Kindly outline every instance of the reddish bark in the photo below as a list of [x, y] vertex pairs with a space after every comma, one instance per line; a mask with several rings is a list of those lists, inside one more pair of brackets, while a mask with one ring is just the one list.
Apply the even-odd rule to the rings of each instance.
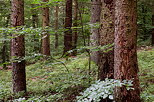
[[72, 28], [71, 30], [72, 24], [72, 0], [66, 0], [66, 9], [65, 14], [66, 12], [65, 23], [65, 30], [66, 30], [64, 34], [64, 54], [68, 55], [72, 55], [70, 54], [68, 54], [67, 51], [72, 50]]
[[118, 88], [115, 89], [115, 101], [118, 102], [140, 102], [140, 90], [139, 83], [138, 72], [137, 55], [136, 48], [137, 36], [136, 38], [137, 32], [137, 8], [136, 3], [137, 5], [137, 0], [116, 0], [115, 5], [116, 3], [115, 10], [115, 37], [114, 60], [114, 75], [115, 79], [124, 80], [132, 80], [133, 82], [133, 86], [134, 90], [128, 90], [124, 87]]
[[[47, 30], [45, 30], [49, 28], [49, 7], [45, 7], [41, 9], [43, 9], [43, 16], [42, 21], [43, 25], [42, 25], [44, 30], [42, 36], [42, 54], [45, 55], [50, 56], [50, 36]], [[50, 0], [43, 0], [43, 2], [47, 2]]]

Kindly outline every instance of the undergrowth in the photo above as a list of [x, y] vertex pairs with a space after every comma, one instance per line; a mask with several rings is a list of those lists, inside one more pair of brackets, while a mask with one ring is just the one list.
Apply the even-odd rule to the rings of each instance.
[[[1, 74], [0, 83], [0, 102], [9, 102], [9, 100], [14, 100], [14, 102], [26, 102], [23, 100], [27, 100], [27, 102], [32, 102], [30, 101], [39, 102], [51, 102], [75, 102], [76, 100], [76, 96], [78, 96], [80, 92], [82, 92], [87, 88], [93, 83], [96, 81], [97, 69], [96, 64], [92, 63], [90, 72], [89, 73], [88, 63], [88, 59], [85, 54], [83, 54], [77, 57], [72, 57], [65, 59], [66, 58], [57, 59], [60, 61], [58, 61], [51, 59], [47, 61], [39, 61], [26, 67], [27, 79], [27, 95], [24, 96], [26, 97], [21, 97], [21, 95], [13, 95], [11, 91], [11, 69], [5, 70], [0, 70], [0, 76]], [[139, 73], [142, 92], [141, 93], [141, 97], [144, 102], [153, 102], [154, 100], [154, 49], [150, 50], [142, 50], [138, 52], [138, 61], [139, 65], [140, 73]]]

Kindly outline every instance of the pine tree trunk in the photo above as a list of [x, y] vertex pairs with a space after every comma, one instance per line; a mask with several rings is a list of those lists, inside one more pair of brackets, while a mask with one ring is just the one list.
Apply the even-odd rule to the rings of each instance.
[[[39, 22], [38, 17], [38, 12], [37, 14], [36, 10], [37, 9], [32, 9], [31, 13], [32, 11], [32, 26], [33, 28], [37, 28], [38, 26], [38, 20]], [[39, 40], [38, 35], [34, 34], [34, 41], [33, 39], [34, 43], [34, 46], [33, 44], [34, 48], [33, 51], [37, 53], [38, 51], [39, 53], [39, 48], [38, 43], [39, 45]], [[31, 5], [32, 7], [33, 8], [37, 6], [34, 4]]]
[[[7, 67], [5, 63], [6, 63], [6, 58], [7, 56], [6, 55], [7, 51], [6, 53], [7, 46], [7, 42], [5, 41], [3, 41], [2, 50], [2, 57], [3, 69], [7, 69]], [[6, 34], [4, 34], [4, 38], [6, 39]]]
[[55, 48], [58, 48], [58, 31], [57, 33], [58, 29], [58, 24], [59, 20], [58, 22], [59, 19], [58, 18], [59, 14], [58, 16], [59, 12], [59, 8], [58, 5], [56, 5], [55, 10], [55, 32], [56, 30], [55, 37]]
[[[11, 55], [13, 59], [14, 57], [18, 59], [19, 60], [21, 61], [16, 61], [12, 62], [13, 72], [12, 71], [13, 82], [12, 80], [13, 84], [13, 91], [14, 93], [18, 93], [18, 92], [22, 91], [26, 92], [26, 81], [25, 64], [25, 60], [23, 59], [25, 55], [25, 50], [24, 35], [22, 35], [12, 34], [13, 38], [14, 37], [11, 41]], [[12, 27], [15, 27], [24, 25], [24, 0], [12, 0], [12, 8], [11, 23]]]
[[[3, 43], [2, 46], [2, 57], [3, 69], [7, 69], [7, 65], [5, 64], [7, 60], [8, 59], [10, 59], [6, 57], [8, 57], [7, 54], [7, 41], [4, 40], [2, 43]], [[5, 27], [9, 27], [8, 26], [10, 19], [10, 14], [7, 16], [6, 23]], [[7, 38], [7, 34], [4, 33], [4, 36], [3, 36], [5, 40]]]
[[[77, 46], [78, 32], [77, 33], [78, 29], [76, 28], [74, 28], [73, 33], [73, 54], [72, 52], [73, 56], [76, 56], [77, 54], [77, 49], [76, 51]], [[74, 0], [74, 22], [73, 26], [76, 27], [78, 26], [78, 0]]]
[[[102, 7], [101, 9], [102, 5], [101, 0], [92, 0], [91, 11], [91, 19], [90, 23], [95, 24], [93, 25], [98, 24], [100, 24], [100, 19], [101, 11]], [[93, 46], [97, 46], [95, 47], [99, 46], [99, 39], [100, 35], [99, 28], [92, 28], [91, 31], [92, 35], [90, 37], [91, 40], [90, 45]], [[95, 62], [97, 64], [98, 64], [99, 56], [99, 55], [98, 51], [93, 51], [91, 54], [91, 60]]]
[[[38, 15], [35, 9], [32, 9], [31, 13], [32, 11], [32, 26], [33, 28], [37, 28], [38, 26]], [[31, 5], [32, 7], [33, 8], [37, 6], [34, 4]]]
[[[103, 46], [110, 44], [113, 44], [114, 42], [114, 14], [115, 0], [113, 0], [109, 3], [107, 3], [103, 2], [102, 5], [101, 21], [100, 38], [100, 45]], [[113, 48], [112, 50], [107, 52], [99, 51], [99, 57], [100, 55], [99, 64], [99, 69], [98, 78], [102, 80], [105, 80], [103, 79], [108, 78], [113, 79], [114, 77], [114, 55]]]
[[132, 80], [133, 82], [133, 86], [134, 90], [126, 90], [126, 88], [124, 87], [115, 89], [115, 101], [118, 102], [140, 102], [140, 91], [138, 74], [139, 68], [138, 70], [137, 57], [136, 47], [137, 37], [137, 9], [136, 4], [137, 6], [137, 0], [116, 0], [115, 5], [115, 37], [114, 60], [114, 75], [115, 79], [124, 80]]
[[[50, 56], [50, 36], [47, 30], [45, 29], [49, 29], [49, 7], [45, 7], [41, 9], [43, 9], [43, 20], [42, 18], [43, 22], [42, 20], [43, 25], [42, 25], [44, 30], [42, 36], [42, 54], [48, 56]], [[50, 0], [43, 0], [43, 2], [47, 2], [46, 3]]]
[[[152, 30], [152, 46], [154, 46], [154, 27]], [[154, 11], [153, 9], [152, 21], [152, 26], [154, 26]]]
[[72, 50], [72, 28], [71, 30], [72, 24], [72, 0], [66, 0], [66, 9], [65, 14], [66, 12], [65, 25], [65, 29], [66, 31], [64, 33], [64, 54], [68, 55], [72, 55], [70, 54], [68, 54], [67, 51]]

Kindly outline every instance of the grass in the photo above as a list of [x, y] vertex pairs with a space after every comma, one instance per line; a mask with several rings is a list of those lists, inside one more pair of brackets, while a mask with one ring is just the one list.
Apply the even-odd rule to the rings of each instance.
[[[65, 59], [60, 59], [60, 61], [56, 61], [51, 59], [47, 61], [40, 61], [34, 64], [30, 65], [26, 67], [27, 79], [27, 86], [28, 96], [25, 96], [31, 100], [43, 100], [40, 102], [45, 102], [45, 100], [51, 102], [72, 102], [80, 92], [84, 89], [90, 85], [89, 81], [92, 82], [95, 80], [96, 80], [96, 73], [97, 67], [93, 64], [92, 63], [91, 70], [92, 68], [91, 73], [89, 76], [88, 67], [88, 61], [86, 55], [81, 55], [81, 56], [69, 58], [67, 60]], [[6, 86], [7, 92], [8, 90], [10, 94], [11, 92], [11, 88], [10, 90], [11, 84], [11, 70], [0, 70], [0, 75], [1, 73], [2, 77], [0, 80], [0, 82], [3, 82], [1, 86]], [[20, 97], [20, 94], [19, 96], [15, 96], [11, 94], [7, 95], [5, 95], [6, 90], [4, 93], [0, 93], [3, 96], [0, 96], [0, 100], [3, 100], [16, 99]], [[6, 81], [9, 85], [5, 85]], [[4, 88], [0, 90], [0, 91], [4, 89]]]
[[147, 50], [146, 49], [144, 50], [139, 51], [138, 54], [138, 60], [140, 72], [139, 74], [140, 76], [140, 82], [142, 90], [142, 94], [141, 95], [142, 99], [144, 99], [144, 101], [149, 102], [154, 102], [154, 47], [153, 49]]
[[[56, 61], [51, 59], [47, 61], [40, 61], [34, 64], [30, 65], [26, 67], [27, 79], [27, 89], [28, 93], [29, 94], [24, 97], [28, 99], [29, 102], [32, 100], [36, 100], [33, 102], [38, 102], [38, 100], [41, 100], [41, 102], [73, 102], [75, 101], [75, 97], [84, 89], [88, 87], [92, 82], [96, 80], [97, 70], [97, 69], [96, 65], [92, 63], [91, 70], [90, 69], [90, 74], [89, 76], [88, 65], [88, 61], [86, 55], [87, 54], [84, 54], [77, 57], [72, 57], [67, 59], [59, 59], [59, 61]], [[138, 59], [140, 71], [139, 75], [140, 77], [140, 81], [142, 89], [142, 93], [141, 95], [142, 99], [146, 102], [154, 102], [154, 53], [154, 49], [150, 49], [152, 50], [142, 50], [138, 51]], [[13, 95], [11, 92], [11, 70], [0, 70], [0, 76], [1, 74], [0, 83], [0, 102], [2, 101], [7, 102], [10, 100], [14, 99], [23, 100], [21, 99], [23, 98], [19, 99], [20, 95]], [[65, 67], [63, 63], [65, 63]], [[14, 100], [14, 102], [18, 102], [16, 101]]]

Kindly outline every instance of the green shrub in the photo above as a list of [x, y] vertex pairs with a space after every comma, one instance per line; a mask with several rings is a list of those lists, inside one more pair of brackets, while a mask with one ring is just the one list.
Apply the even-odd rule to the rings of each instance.
[[127, 90], [133, 89], [132, 86], [133, 86], [132, 81], [129, 80], [129, 81], [124, 80], [124, 81], [121, 82], [121, 81], [113, 79], [105, 79], [105, 81], [101, 81], [99, 80], [97, 81], [88, 88], [82, 93], [80, 94], [83, 96], [77, 96], [77, 102], [100, 102], [101, 99], [105, 99], [110, 98], [108, 99], [112, 100], [114, 99], [113, 95], [114, 96], [113, 94], [114, 90], [115, 87], [119, 87], [126, 86]]

